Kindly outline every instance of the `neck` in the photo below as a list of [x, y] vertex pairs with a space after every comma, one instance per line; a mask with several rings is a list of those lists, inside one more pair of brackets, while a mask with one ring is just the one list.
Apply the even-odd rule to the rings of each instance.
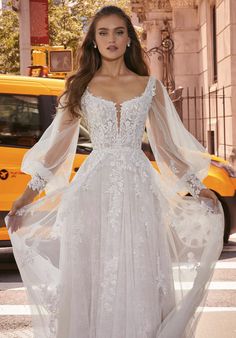
[[115, 60], [111, 60], [104, 58], [102, 58], [102, 64], [100, 68], [97, 73], [97, 74], [108, 77], [113, 78], [118, 78], [118, 77], [130, 74], [131, 72], [127, 67], [125, 64], [123, 57]]

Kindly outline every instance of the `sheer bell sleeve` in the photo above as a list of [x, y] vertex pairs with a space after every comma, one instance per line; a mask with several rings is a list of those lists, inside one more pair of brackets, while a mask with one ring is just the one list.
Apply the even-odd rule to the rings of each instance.
[[148, 115], [146, 126], [149, 141], [156, 161], [161, 174], [161, 179], [165, 181], [168, 185], [172, 194], [180, 192], [190, 192], [194, 197], [198, 197], [201, 189], [206, 188], [201, 182], [207, 175], [211, 159], [210, 155], [200, 143], [196, 139], [184, 126], [169, 96], [167, 91], [161, 81], [156, 80], [155, 92]]
[[76, 152], [76, 148], [78, 139], [80, 122], [80, 118], [72, 118], [65, 107], [66, 100], [64, 95], [61, 99], [55, 116], [51, 124], [45, 131], [37, 143], [28, 151], [26, 153], [23, 159], [21, 167], [21, 171], [32, 176], [32, 178], [28, 184], [31, 189], [41, 191], [45, 189], [46, 193], [47, 193], [65, 186], [69, 183], [74, 156]]

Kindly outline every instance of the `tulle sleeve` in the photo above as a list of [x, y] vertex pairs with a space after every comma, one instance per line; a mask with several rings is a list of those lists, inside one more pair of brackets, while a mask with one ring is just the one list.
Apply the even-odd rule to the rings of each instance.
[[31, 180], [28, 184], [31, 189], [41, 191], [44, 189], [48, 193], [59, 188], [66, 186], [69, 182], [72, 166], [77, 144], [80, 124], [80, 118], [72, 118], [66, 108], [66, 99], [64, 95], [60, 101], [56, 114], [51, 124], [45, 131], [39, 140], [24, 156], [21, 167], [22, 172], [26, 173], [32, 176]]
[[184, 193], [189, 192], [196, 198], [201, 190], [201, 189], [206, 188], [201, 181], [207, 176], [211, 159], [210, 155], [200, 143], [196, 139], [184, 126], [163, 84], [158, 80], [156, 80], [156, 88], [152, 102], [151, 108], [149, 111], [146, 126], [149, 141], [156, 161], [161, 174], [161, 178], [169, 185], [173, 194], [180, 192]]

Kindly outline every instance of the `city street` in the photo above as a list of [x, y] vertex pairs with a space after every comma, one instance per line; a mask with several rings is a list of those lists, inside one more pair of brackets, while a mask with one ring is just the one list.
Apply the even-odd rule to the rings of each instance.
[[[63, 338], [87, 338], [91, 336], [107, 337], [176, 338], [236, 338], [236, 58], [236, 0], [118, 0], [114, 1], [44, 0], [0, 0], [0, 290], [0, 338], [46, 338], [47, 332], [33, 334], [32, 322], [53, 332], [58, 331]], [[35, 307], [45, 317], [50, 317], [46, 324], [43, 317], [36, 323]], [[187, 324], [190, 316], [196, 319], [194, 328]], [[55, 328], [54, 316], [58, 317], [59, 329]], [[214, 211], [218, 199], [222, 207]], [[198, 301], [206, 289], [202, 305]], [[203, 286], [208, 277], [212, 276], [211, 282]], [[9, 231], [19, 231], [14, 238]], [[212, 267], [221, 253], [212, 274]], [[221, 252], [223, 239], [227, 243]], [[217, 237], [224, 226], [224, 234]], [[27, 292], [35, 300], [30, 302]], [[14, 258], [11, 239], [15, 246]]]
[[[221, 256], [217, 263], [215, 272], [210, 286], [210, 290], [207, 299], [206, 306], [198, 325], [196, 338], [236, 338], [236, 235], [231, 236], [229, 244], [225, 246]], [[8, 270], [8, 272], [0, 271], [0, 338], [29, 338], [33, 337], [31, 327], [30, 311], [27, 302], [26, 293], [22, 283], [21, 279], [17, 270]]]

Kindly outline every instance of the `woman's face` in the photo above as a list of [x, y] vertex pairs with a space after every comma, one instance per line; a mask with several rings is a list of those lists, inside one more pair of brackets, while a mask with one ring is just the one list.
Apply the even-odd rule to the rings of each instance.
[[97, 22], [95, 30], [95, 41], [98, 49], [103, 58], [110, 59], [116, 59], [122, 56], [126, 52], [127, 45], [130, 41], [128, 34], [126, 25], [123, 19], [116, 15], [112, 14], [113, 15], [106, 16], [102, 18]]

